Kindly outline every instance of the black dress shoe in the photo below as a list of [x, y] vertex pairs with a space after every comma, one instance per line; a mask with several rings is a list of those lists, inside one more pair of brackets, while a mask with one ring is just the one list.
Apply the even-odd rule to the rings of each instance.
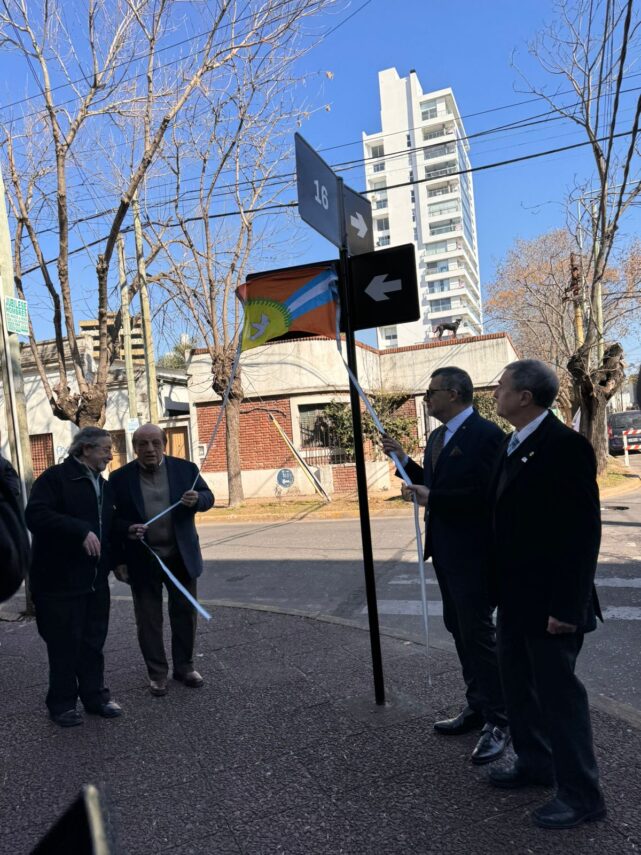
[[70, 709], [59, 713], [55, 714], [50, 712], [50, 719], [61, 727], [71, 727], [83, 724], [83, 721], [81, 714], [75, 709]]
[[596, 821], [605, 818], [607, 811], [605, 806], [602, 802], [598, 805], [589, 809], [572, 807], [558, 798], [554, 799], [534, 811], [532, 815], [534, 822], [540, 827], [552, 829], [567, 829], [575, 827], [584, 822]]
[[515, 764], [507, 769], [491, 769], [489, 775], [489, 782], [494, 786], [506, 789], [516, 789], [531, 786], [542, 786], [549, 787], [554, 785], [554, 779], [553, 775], [544, 773], [538, 774], [522, 769], [519, 765]]
[[482, 765], [493, 762], [502, 756], [510, 740], [509, 729], [503, 729], [488, 723], [483, 727], [481, 736], [471, 756], [472, 763], [476, 765]]
[[484, 724], [482, 715], [467, 706], [459, 715], [451, 719], [439, 721], [434, 724], [434, 730], [443, 735], [459, 735], [479, 728]]
[[98, 705], [85, 708], [88, 713], [98, 715], [105, 718], [113, 718], [121, 716], [123, 711], [119, 704], [111, 700], [110, 701], [102, 703]]

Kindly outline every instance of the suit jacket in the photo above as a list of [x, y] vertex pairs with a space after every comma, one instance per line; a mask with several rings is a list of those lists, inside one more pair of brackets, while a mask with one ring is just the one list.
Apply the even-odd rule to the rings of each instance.
[[405, 468], [413, 483], [426, 485], [430, 490], [426, 516], [426, 538], [425, 557], [433, 556], [436, 565], [447, 574], [452, 585], [459, 583], [468, 590], [475, 579], [484, 585], [489, 544], [486, 522], [486, 505], [489, 480], [497, 454], [505, 435], [497, 425], [483, 418], [475, 410], [458, 429], [442, 450], [433, 470], [431, 459], [436, 430], [429, 436], [422, 467], [410, 459]]
[[497, 461], [490, 486], [491, 527], [493, 534], [493, 557], [492, 566], [499, 605], [504, 616], [533, 632], [545, 632], [548, 616], [579, 626], [580, 631], [590, 631], [596, 627], [595, 615], [601, 616], [594, 583], [601, 533], [600, 505], [594, 452], [588, 441], [549, 413], [537, 429], [506, 458], [507, 437]]
[[[194, 489], [200, 494], [196, 504], [193, 508], [180, 505], [171, 511], [176, 546], [190, 578], [197, 578], [204, 571], [198, 536], [195, 524], [195, 514], [210, 509], [214, 503], [214, 495], [198, 472], [196, 465], [190, 461], [164, 455], [164, 464], [167, 468], [171, 504], [178, 501], [185, 491], [189, 490], [198, 475]], [[131, 524], [145, 522], [147, 518], [140, 483], [138, 462], [134, 460], [112, 473], [109, 478], [115, 505], [115, 531], [119, 544], [119, 559], [126, 564], [131, 578], [135, 578], [136, 572], [144, 572], [154, 558], [143, 544], [127, 539], [127, 530]]]

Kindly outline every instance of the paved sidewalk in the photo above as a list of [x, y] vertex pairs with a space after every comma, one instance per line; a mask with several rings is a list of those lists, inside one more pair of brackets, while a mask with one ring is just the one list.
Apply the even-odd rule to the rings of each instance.
[[208, 680], [201, 690], [191, 690], [173, 682], [166, 698], [153, 698], [147, 693], [130, 602], [114, 601], [107, 651], [108, 683], [126, 713], [114, 721], [88, 716], [83, 726], [64, 731], [47, 721], [43, 704], [46, 681], [46, 654], [32, 621], [0, 621], [0, 781], [0, 854], [26, 854], [86, 781], [96, 783], [107, 803], [115, 853], [216, 853], [287, 853], [292, 855], [436, 853], [440, 855], [547, 855], [561, 848], [566, 855], [615, 854], [641, 851], [641, 817], [638, 809], [641, 731], [595, 710], [595, 736], [609, 812], [607, 821], [564, 832], [547, 832], [532, 825], [529, 814], [548, 794], [536, 788], [510, 794], [488, 786], [485, 770], [472, 768], [468, 759], [476, 737], [442, 738], [432, 732], [433, 719], [459, 709], [462, 694], [456, 661], [449, 652], [431, 650], [432, 686], [427, 685], [425, 652], [419, 645], [393, 638], [384, 638], [384, 663], [390, 707], [374, 707], [368, 633], [351, 626], [250, 609], [217, 608], [211, 622], [200, 621], [197, 666]]

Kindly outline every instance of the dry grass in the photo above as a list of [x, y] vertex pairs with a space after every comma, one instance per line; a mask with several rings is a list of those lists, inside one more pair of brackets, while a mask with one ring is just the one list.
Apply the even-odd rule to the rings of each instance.
[[623, 464], [623, 457], [617, 458], [609, 457], [607, 469], [598, 479], [599, 487], [601, 492], [614, 489], [617, 491], [626, 487], [632, 490], [639, 485], [639, 478], [637, 474]]

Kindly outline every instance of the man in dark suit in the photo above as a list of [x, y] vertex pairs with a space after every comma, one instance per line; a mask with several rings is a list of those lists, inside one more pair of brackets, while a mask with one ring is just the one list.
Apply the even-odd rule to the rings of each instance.
[[561, 423], [549, 410], [559, 389], [556, 375], [547, 365], [535, 360], [521, 360], [508, 365], [495, 392], [498, 413], [513, 424], [516, 432], [506, 439], [491, 482], [491, 510], [498, 605], [498, 651], [507, 708], [517, 760], [509, 769], [492, 769], [489, 780], [497, 787], [512, 788], [536, 784], [557, 786], [556, 798], [534, 811], [533, 818], [538, 825], [550, 828], [568, 828], [606, 816], [593, 748], [587, 693], [575, 673], [575, 663], [586, 633], [595, 629], [600, 611], [593, 583], [596, 568], [601, 528], [595, 454], [586, 439]]
[[[192, 688], [203, 686], [203, 678], [194, 668], [193, 662], [197, 614], [192, 605], [163, 572], [157, 559], [145, 543], [158, 555], [183, 586], [195, 597], [198, 577], [202, 574], [203, 566], [194, 514], [210, 509], [214, 503], [213, 495], [194, 464], [185, 460], [165, 455], [166, 437], [163, 429], [151, 423], [138, 427], [133, 436], [133, 445], [137, 459], [114, 472], [109, 481], [113, 492], [116, 515], [115, 527], [120, 536], [123, 565], [117, 566], [116, 575], [131, 584], [140, 647], [148, 670], [150, 694], [160, 696], [167, 694], [168, 664], [163, 641], [163, 584], [167, 587], [173, 670], [173, 678]], [[145, 524], [173, 504], [178, 505], [150, 524]]]
[[399, 443], [386, 435], [381, 442], [386, 453], [396, 452], [416, 487], [411, 489], [426, 508], [426, 531], [425, 558], [431, 556], [442, 596], [444, 624], [454, 638], [466, 686], [467, 706], [454, 718], [434, 723], [435, 731], [445, 735], [455, 735], [482, 728], [480, 739], [472, 754], [472, 762], [479, 764], [491, 762], [501, 756], [509, 740], [495, 647], [495, 629], [492, 617], [493, 607], [488, 591], [487, 544], [484, 509], [490, 473], [504, 434], [498, 426], [482, 418], [472, 407], [473, 385], [470, 376], [458, 367], [444, 367], [433, 372], [425, 397], [428, 413], [443, 424], [429, 435], [422, 467], [407, 457]]

